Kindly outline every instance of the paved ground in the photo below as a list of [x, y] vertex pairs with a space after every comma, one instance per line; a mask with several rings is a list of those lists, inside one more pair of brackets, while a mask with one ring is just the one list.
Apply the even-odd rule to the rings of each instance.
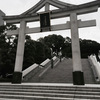
[[[30, 79], [28, 82], [34, 82], [49, 83], [73, 83], [72, 74], [73, 70], [72, 65], [72, 59], [66, 59], [65, 57], [65, 59], [52, 69], [51, 68], [40, 78], [37, 77], [37, 75]], [[82, 59], [82, 65], [84, 73], [84, 79], [86, 84], [91, 84], [95, 83], [94, 80], [94, 79], [91, 68], [90, 67], [90, 63], [89, 65], [88, 59]]]
[[94, 84], [95, 82], [92, 70], [90, 66], [90, 64], [88, 60], [89, 59], [82, 59], [82, 64], [84, 75], [84, 79], [86, 84]]
[[41, 81], [41, 82], [45, 82], [48, 83], [46, 82], [55, 83], [72, 83], [72, 60], [64, 59], [66, 60], [64, 60], [52, 69], [51, 69], [46, 73]]

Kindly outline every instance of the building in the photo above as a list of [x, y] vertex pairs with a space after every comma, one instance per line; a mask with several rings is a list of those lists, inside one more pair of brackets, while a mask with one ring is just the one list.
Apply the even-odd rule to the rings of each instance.
[[4, 25], [4, 21], [2, 16], [5, 16], [5, 13], [4, 12], [0, 10], [0, 26]]

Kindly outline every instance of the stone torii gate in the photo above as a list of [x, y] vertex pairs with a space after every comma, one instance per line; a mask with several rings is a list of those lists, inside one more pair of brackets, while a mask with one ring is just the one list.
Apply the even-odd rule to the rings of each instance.
[[[26, 34], [43, 32], [44, 30], [47, 31], [53, 31], [64, 30], [71, 29], [72, 47], [73, 66], [73, 84], [76, 85], [84, 85], [84, 77], [82, 69], [81, 59], [80, 54], [80, 48], [79, 41], [78, 28], [88, 27], [95, 26], [96, 26], [96, 22], [95, 20], [85, 21], [77, 20], [77, 15], [78, 15], [95, 12], [97, 11], [100, 4], [100, 1], [95, 1], [88, 3], [80, 5], [74, 5], [63, 2], [56, 0], [42, 0], [35, 5], [35, 6], [23, 13], [19, 15], [15, 16], [5, 16], [4, 19], [7, 22], [5, 23], [14, 24], [20, 23], [20, 28], [16, 29], [18, 30], [8, 31], [7, 34], [10, 35], [18, 35], [18, 42], [16, 58], [14, 74], [13, 75], [12, 83], [21, 83], [22, 79], [22, 72], [23, 56], [24, 52], [25, 36]], [[63, 17], [70, 17], [70, 21], [63, 24], [55, 25], [50, 25], [50, 19], [62, 18]], [[41, 22], [41, 27], [34, 28], [30, 28], [26, 27], [26, 24], [29, 22], [33, 22], [38, 21], [40, 20]], [[37, 11], [41, 9], [43, 7], [45, 7], [45, 11], [39, 14], [37, 14]], [[58, 9], [50, 11], [50, 5], [52, 5], [58, 8]], [[44, 19], [42, 20], [44, 21], [41, 21], [41, 14]], [[46, 20], [45, 24], [43, 27], [44, 22]], [[47, 15], [44, 14], [46, 13]], [[49, 26], [48, 24], [49, 21]]]

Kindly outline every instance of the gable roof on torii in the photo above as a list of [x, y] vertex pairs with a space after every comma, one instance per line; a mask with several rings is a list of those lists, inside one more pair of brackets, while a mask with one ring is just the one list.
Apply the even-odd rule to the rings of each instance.
[[[4, 16], [3, 19], [8, 23], [13, 23], [11, 24], [15, 23], [19, 23], [21, 19], [26, 18], [27, 23], [28, 22], [33, 21], [38, 21], [39, 19], [38, 15], [37, 14], [38, 11], [48, 3], [48, 4], [58, 8], [59, 9], [53, 10], [52, 9], [51, 19], [56, 18], [64, 17], [67, 16], [65, 17], [69, 16], [69, 12], [76, 11], [78, 15], [79, 14], [83, 14], [86, 13], [93, 12], [93, 10], [84, 12], [78, 11], [85, 8], [89, 8], [91, 7], [98, 6], [99, 8], [100, 4], [100, 0], [98, 0], [88, 3], [79, 5], [75, 5], [59, 1], [60, 0], [40, 0], [37, 4], [28, 10], [23, 13], [19, 15], [11, 16]], [[34, 19], [30, 19], [28, 18], [33, 18], [34, 16], [35, 20]], [[95, 10], [96, 12], [96, 9]]]
[[48, 4], [58, 8], [59, 9], [69, 8], [70, 7], [75, 6], [75, 5], [63, 2], [62, 2], [58, 0], [40, 0], [37, 4], [28, 10], [23, 13], [19, 15], [16, 16], [23, 16], [32, 15], [36, 13], [38, 12], [36, 11], [38, 11], [43, 7], [44, 7], [46, 3], [50, 3]]
[[23, 15], [21, 16], [30, 15], [37, 12], [39, 10], [44, 6], [45, 6], [46, 3], [48, 3], [48, 4], [58, 8], [61, 9], [71, 7], [75, 5], [71, 4], [59, 1], [60, 0], [40, 0], [40, 2], [39, 2], [34, 6], [20, 15]]

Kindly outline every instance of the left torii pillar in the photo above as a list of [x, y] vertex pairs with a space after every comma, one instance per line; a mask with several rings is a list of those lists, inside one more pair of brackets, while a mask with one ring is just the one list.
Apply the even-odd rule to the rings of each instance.
[[20, 84], [22, 80], [22, 73], [23, 59], [24, 51], [25, 39], [25, 35], [26, 23], [23, 19], [20, 23], [20, 27], [18, 36], [18, 40], [17, 51], [16, 56], [15, 67], [13, 75], [12, 83], [15, 84]]

